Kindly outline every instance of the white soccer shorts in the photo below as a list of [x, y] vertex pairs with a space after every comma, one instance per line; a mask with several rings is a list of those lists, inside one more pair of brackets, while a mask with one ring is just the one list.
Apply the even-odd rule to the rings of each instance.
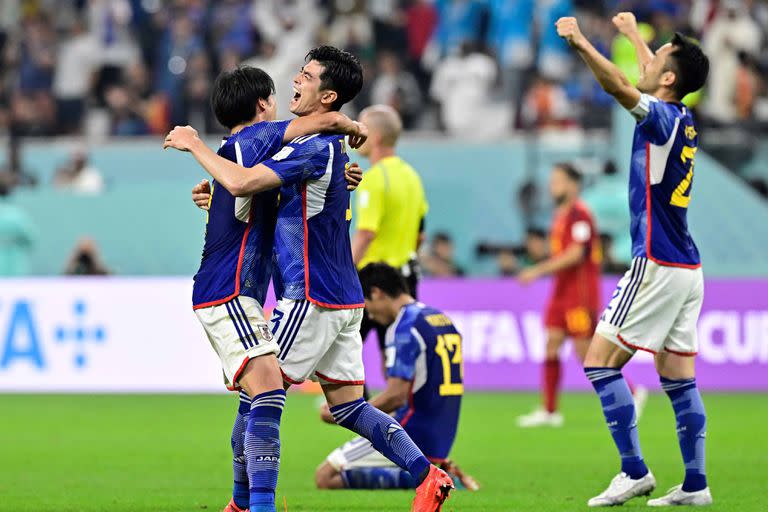
[[703, 300], [704, 290], [703, 274], [701, 268], [693, 269], [660, 265], [646, 258], [633, 258], [632, 267], [619, 282], [608, 306], [605, 310], [595, 331], [628, 352], [633, 353], [638, 349], [656, 354], [663, 350], [677, 355], [694, 356], [698, 352], [697, 323]]
[[345, 309], [331, 309], [318, 306], [307, 300], [299, 300], [281, 299], [273, 312], [270, 320], [273, 333], [280, 348], [278, 358], [285, 381], [296, 385], [307, 379], [321, 382], [344, 384], [364, 384], [364, 371], [362, 357], [362, 341], [359, 330], [363, 315], [363, 308]]
[[340, 472], [346, 470], [359, 468], [380, 467], [395, 467], [396, 465], [375, 449], [373, 447], [370, 441], [361, 437], [357, 437], [337, 448], [329, 454], [326, 460], [335, 470]]
[[255, 299], [245, 296], [239, 296], [223, 304], [195, 310], [196, 315], [203, 326], [211, 345], [220, 359], [227, 389], [234, 391], [240, 390], [237, 382], [248, 361], [253, 358], [268, 354], [278, 354], [279, 348], [269, 328], [261, 306]]

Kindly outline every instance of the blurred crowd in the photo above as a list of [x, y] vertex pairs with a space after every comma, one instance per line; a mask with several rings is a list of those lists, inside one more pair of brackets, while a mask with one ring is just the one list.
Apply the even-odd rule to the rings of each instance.
[[733, 0], [201, 0], [3, 0], [0, 11], [0, 131], [23, 135], [87, 134], [91, 136], [160, 134], [173, 125], [190, 123], [207, 132], [218, 131], [207, 101], [215, 74], [244, 63], [262, 67], [275, 78], [281, 117], [287, 116], [291, 80], [308, 49], [323, 42], [345, 48], [359, 56], [365, 67], [366, 85], [349, 112], [373, 103], [387, 103], [399, 110], [408, 129], [442, 130], [471, 137], [497, 136], [511, 129], [608, 125], [610, 102], [552, 28], [557, 17], [574, 13], [580, 17], [582, 28], [600, 50], [636, 76], [633, 51], [611, 26], [610, 16], [619, 10], [634, 10], [652, 47], [664, 43], [677, 29], [700, 38], [712, 61], [711, 81], [704, 96], [690, 99], [703, 117], [715, 123], [756, 122], [760, 127], [768, 121], [768, 89], [765, 52], [768, 5], [765, 1]]

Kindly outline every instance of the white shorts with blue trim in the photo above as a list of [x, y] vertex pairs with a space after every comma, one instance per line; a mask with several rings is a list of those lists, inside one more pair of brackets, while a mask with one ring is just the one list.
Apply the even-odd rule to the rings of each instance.
[[271, 329], [280, 348], [278, 358], [285, 382], [297, 384], [309, 379], [323, 383], [350, 384], [364, 384], [364, 378], [360, 326], [363, 316], [363, 308], [341, 309], [324, 308], [306, 300], [281, 299], [270, 317]]
[[632, 266], [619, 282], [611, 300], [601, 317], [596, 332], [628, 352], [633, 353], [638, 349], [656, 354], [663, 350], [677, 355], [694, 356], [698, 352], [697, 323], [704, 296], [704, 282], [701, 268], [685, 268], [660, 265], [646, 258], [638, 257], [633, 259]]
[[211, 345], [220, 358], [225, 384], [229, 390], [240, 390], [237, 382], [248, 361], [253, 358], [269, 354], [278, 354], [279, 348], [264, 317], [263, 309], [256, 299], [245, 296], [239, 296], [225, 303], [195, 310], [196, 314], [204, 329]]
[[358, 468], [381, 467], [396, 467], [396, 464], [391, 461], [373, 447], [370, 441], [361, 437], [357, 437], [337, 448], [329, 454], [326, 460], [335, 470], [340, 472], [345, 470]]

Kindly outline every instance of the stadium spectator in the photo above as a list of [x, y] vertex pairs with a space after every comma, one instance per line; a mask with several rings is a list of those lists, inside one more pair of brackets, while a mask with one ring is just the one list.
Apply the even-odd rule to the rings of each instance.
[[466, 138], [491, 138], [505, 131], [511, 120], [508, 105], [493, 103], [491, 91], [497, 79], [497, 69], [495, 61], [475, 44], [465, 41], [461, 46], [459, 54], [447, 58], [436, 67], [431, 83], [430, 94], [440, 105], [442, 121], [448, 133]]
[[85, 110], [85, 103], [93, 83], [93, 75], [99, 64], [99, 53], [97, 47], [97, 43], [92, 34], [87, 31], [83, 20], [78, 18], [74, 20], [67, 37], [60, 42], [56, 59], [55, 71], [53, 81], [53, 91], [56, 99], [57, 109], [58, 131], [65, 133], [80, 133]]
[[760, 50], [763, 36], [759, 27], [752, 17], [746, 5], [739, 0], [725, 0], [721, 4], [716, 17], [702, 39], [702, 46], [705, 52], [709, 56], [712, 67], [708, 88], [707, 99], [704, 106], [706, 114], [718, 122], [727, 123], [736, 121], [738, 117], [736, 97], [738, 83], [734, 79], [740, 67], [739, 52], [745, 52], [751, 55], [757, 55]]
[[378, 72], [371, 86], [371, 95], [370, 99], [373, 104], [386, 105], [390, 106], [400, 115], [405, 128], [412, 127], [422, 106], [421, 92], [418, 83], [411, 73], [402, 69], [400, 61], [394, 53], [384, 52], [379, 55]]
[[421, 259], [421, 265], [427, 275], [435, 277], [454, 277], [463, 276], [465, 271], [454, 262], [454, 245], [453, 240], [450, 235], [444, 232], [437, 232], [432, 238], [426, 252]]
[[70, 161], [66, 163], [58, 169], [54, 177], [53, 183], [56, 188], [62, 190], [70, 191], [81, 194], [91, 195], [103, 192], [104, 188], [104, 181], [100, 172], [94, 166], [89, 165], [87, 153], [81, 149], [74, 152]]
[[111, 273], [103, 261], [99, 250], [94, 240], [87, 238], [82, 238], [77, 243], [65, 266], [64, 275], [81, 276], [108, 275]]
[[30, 218], [22, 209], [7, 201], [12, 187], [9, 174], [0, 174], [0, 276], [21, 276], [29, 273], [31, 251], [34, 245], [36, 235], [36, 231]]
[[546, 259], [549, 255], [549, 244], [546, 231], [538, 228], [527, 228], [524, 244], [524, 250], [523, 261], [524, 265], [534, 265]]
[[568, 99], [565, 91], [560, 84], [543, 76], [537, 76], [534, 80], [523, 101], [522, 114], [523, 126], [539, 128], [565, 127], [573, 122], [574, 109]]

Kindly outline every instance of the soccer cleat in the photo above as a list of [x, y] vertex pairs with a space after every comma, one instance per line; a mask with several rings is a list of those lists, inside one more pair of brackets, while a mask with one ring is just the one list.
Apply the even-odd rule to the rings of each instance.
[[231, 499], [228, 505], [224, 508], [222, 512], [249, 512], [249, 510], [247, 509], [242, 509], [238, 507], [235, 503], [233, 499]]
[[455, 484], [458, 483], [462, 487], [472, 491], [476, 491], [480, 489], [480, 487], [476, 480], [471, 476], [463, 473], [456, 463], [449, 459], [445, 459], [440, 465], [440, 468], [450, 475]]
[[638, 496], [649, 495], [656, 488], [656, 482], [653, 474], [649, 471], [645, 476], [639, 479], [631, 479], [627, 474], [623, 472], [614, 477], [607, 489], [597, 496], [591, 498], [588, 502], [588, 507], [597, 507], [621, 505], [631, 499]]
[[667, 494], [659, 498], [648, 500], [647, 505], [652, 507], [673, 506], [687, 505], [696, 506], [704, 506], [712, 504], [713, 501], [709, 487], [699, 491], [689, 492], [683, 491], [681, 484], [669, 490]]
[[450, 492], [454, 487], [451, 477], [444, 471], [434, 466], [430, 465], [429, 473], [422, 483], [417, 487], [415, 496], [412, 505], [411, 512], [440, 512], [442, 509], [442, 505], [449, 496]]
[[554, 412], [550, 413], [543, 409], [536, 409], [535, 411], [517, 418], [517, 423], [520, 428], [528, 428], [544, 426], [559, 427], [563, 426], [564, 418], [559, 412]]
[[634, 391], [633, 396], [634, 401], [635, 405], [636, 419], [639, 420], [643, 412], [648, 399], [648, 389], [642, 386], [637, 386]]

